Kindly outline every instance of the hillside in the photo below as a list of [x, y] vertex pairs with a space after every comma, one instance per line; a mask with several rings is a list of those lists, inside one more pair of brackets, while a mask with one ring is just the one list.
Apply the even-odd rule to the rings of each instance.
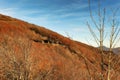
[[[101, 54], [100, 54], [98, 49], [80, 42], [75, 41], [70, 39], [50, 30], [43, 27], [32, 24], [29, 23], [18, 19], [12, 18], [8, 16], [2, 15], [0, 15], [0, 79], [3, 80], [7, 78], [7, 80], [13, 78], [17, 80], [19, 77], [21, 80], [24, 78], [28, 78], [24, 80], [90, 80], [91, 77], [95, 77], [93, 78], [99, 80], [101, 69]], [[120, 80], [119, 79], [120, 76], [117, 76], [116, 80]], [[105, 62], [104, 66], [107, 67], [107, 65]], [[119, 74], [119, 70], [115, 73]], [[116, 75], [112, 77], [112, 78], [116, 77]]]

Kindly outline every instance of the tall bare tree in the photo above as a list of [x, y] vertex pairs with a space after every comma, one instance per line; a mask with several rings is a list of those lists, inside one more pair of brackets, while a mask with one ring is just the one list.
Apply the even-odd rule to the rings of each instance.
[[118, 10], [117, 8], [115, 11], [112, 11], [113, 16], [112, 14], [111, 25], [111, 30], [110, 34], [109, 38], [110, 36], [109, 43], [109, 49], [108, 62], [108, 72], [107, 79], [110, 80], [111, 80], [111, 67], [115, 65], [112, 64], [111, 63], [114, 58], [112, 55], [113, 51], [113, 48], [115, 48], [116, 44], [119, 43], [120, 38], [119, 33], [120, 33], [120, 29], [118, 25], [119, 23], [117, 21], [116, 17], [116, 13]]
[[[104, 62], [105, 54], [104, 49], [103, 49], [105, 38], [106, 40], [105, 28], [110, 27], [108, 28], [111, 29], [110, 34], [109, 33], [107, 39], [109, 42], [109, 50], [107, 56], [108, 54], [108, 61], [107, 65], [108, 63], [107, 74], [107, 80], [111, 80], [111, 70], [112, 66], [111, 66], [112, 64], [111, 63], [114, 57], [112, 56], [113, 50], [113, 49], [116, 45], [120, 39], [119, 32], [120, 34], [120, 29], [118, 25], [117, 19], [116, 18], [116, 14], [118, 9], [117, 9], [114, 11], [112, 11], [112, 15], [113, 14], [111, 19], [110, 20], [107, 16], [106, 18], [106, 11], [105, 7], [104, 9], [101, 9], [101, 7], [100, 0], [98, 0], [98, 10], [97, 12], [98, 20], [95, 18], [94, 17], [93, 12], [91, 8], [91, 5], [90, 0], [88, 0], [89, 4], [89, 11], [91, 20], [93, 23], [93, 25], [90, 25], [87, 21], [87, 25], [89, 29], [89, 30], [98, 46], [99, 46], [99, 50], [101, 54], [101, 80], [104, 80], [106, 76], [104, 76], [104, 71], [103, 73], [104, 69], [104, 65], [105, 61]], [[107, 25], [109, 24], [105, 24], [105, 22], [108, 18], [110, 21], [111, 26], [110, 24], [110, 26]], [[99, 34], [98, 34], [94, 31], [93, 27], [94, 25], [97, 30]]]

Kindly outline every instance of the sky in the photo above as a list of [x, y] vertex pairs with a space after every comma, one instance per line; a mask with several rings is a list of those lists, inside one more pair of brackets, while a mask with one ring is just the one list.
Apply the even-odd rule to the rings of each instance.
[[[94, 40], [90, 34], [89, 30], [86, 24], [87, 22], [87, 21], [93, 25], [90, 18], [89, 11], [88, 0], [0, 0], [0, 14], [8, 15], [9, 16], [23, 20], [37, 25], [42, 26], [49, 29], [54, 31], [60, 34], [68, 37], [68, 35], [73, 39], [90, 45], [97, 46]], [[113, 10], [120, 7], [120, 0], [101, 0], [101, 8], [106, 8], [107, 11], [108, 9], [107, 16], [111, 16], [112, 12], [111, 14], [112, 10]], [[91, 6], [94, 18], [98, 17], [96, 16], [98, 4], [98, 0], [91, 0]], [[120, 10], [119, 10], [117, 16], [118, 21], [120, 17]], [[106, 39], [105, 44], [106, 45], [108, 45], [108, 41]], [[92, 28], [96, 31], [96, 29], [97, 28], [93, 27]]]

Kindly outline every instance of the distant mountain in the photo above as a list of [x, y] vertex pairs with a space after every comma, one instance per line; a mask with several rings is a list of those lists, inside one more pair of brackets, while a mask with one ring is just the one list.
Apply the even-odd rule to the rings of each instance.
[[109, 51], [109, 48], [105, 46], [103, 46], [103, 50], [105, 51]]
[[[109, 51], [109, 48], [105, 46], [103, 46], [103, 50], [105, 51]], [[99, 48], [101, 47], [96, 47]]]
[[120, 54], [120, 47], [116, 48], [114, 48], [113, 51], [114, 53], [119, 54]]
[[[113, 48], [113, 52], [116, 54], [120, 54], [120, 47], [116, 47], [118, 48]], [[103, 50], [105, 51], [109, 51], [109, 48], [105, 46], [103, 46]], [[97, 48], [99, 48], [98, 46]]]

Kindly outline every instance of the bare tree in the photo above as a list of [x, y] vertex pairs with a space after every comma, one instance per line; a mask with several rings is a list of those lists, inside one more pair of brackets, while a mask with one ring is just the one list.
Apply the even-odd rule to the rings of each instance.
[[[95, 32], [94, 30], [93, 32], [93, 30], [89, 23], [87, 21], [87, 25], [95, 41], [99, 47], [99, 48], [101, 55], [101, 69], [103, 72], [104, 68], [103, 62], [104, 64], [103, 58], [104, 54], [103, 49], [104, 44], [103, 43], [105, 35], [104, 33], [105, 27], [105, 15], [106, 11], [104, 8], [103, 13], [101, 13], [100, 2], [97, 3], [99, 3], [98, 6], [98, 24], [96, 21], [94, 17], [93, 16], [92, 9], [91, 11], [91, 7], [90, 3], [91, 5], [90, 0], [88, 0], [89, 2], [89, 6], [90, 16], [92, 21], [95, 26], [95, 27], [99, 33], [98, 36]], [[103, 76], [104, 75], [101, 75], [101, 79]], [[101, 74], [103, 74], [102, 71]]]
[[114, 58], [112, 55], [113, 51], [112, 53], [113, 49], [113, 47], [114, 49], [116, 45], [119, 41], [120, 39], [119, 32], [120, 34], [120, 29], [118, 25], [118, 23], [116, 17], [116, 12], [119, 10], [117, 9], [111, 13], [114, 14], [112, 16], [111, 23], [111, 27], [110, 38], [109, 42], [110, 46], [109, 44], [109, 49], [108, 62], [108, 72], [107, 79], [110, 80], [111, 80], [111, 69], [112, 65], [115, 66], [112, 64], [111, 63]]
[[[103, 72], [105, 68], [104, 69], [104, 65], [105, 61], [104, 62], [105, 55], [103, 47], [104, 45], [104, 41], [106, 37], [105, 30], [105, 29], [107, 26], [107, 24], [105, 24], [106, 19], [110, 19], [109, 18], [106, 17], [106, 9], [104, 8], [103, 10], [101, 9], [100, 0], [98, 2], [98, 12], [97, 10], [98, 14], [97, 12], [98, 17], [98, 21], [95, 17], [94, 19], [93, 12], [91, 9], [91, 5], [90, 0], [88, 0], [89, 2], [89, 7], [90, 17], [94, 25], [91, 26], [87, 21], [87, 25], [89, 29], [89, 30], [98, 46], [99, 46], [99, 50], [101, 54], [101, 80], [104, 80], [106, 76], [105, 76], [104, 72]], [[111, 68], [111, 63], [113, 59], [112, 52], [113, 54], [113, 49], [116, 45], [116, 44], [120, 39], [118, 38], [120, 38], [119, 34], [120, 32], [120, 28], [118, 27], [118, 23], [116, 17], [116, 13], [118, 12], [115, 12], [119, 9], [114, 10], [116, 11], [112, 11], [112, 18], [111, 20], [110, 18], [111, 26], [108, 27], [111, 29], [110, 34], [107, 34], [110, 36], [106, 38], [110, 38], [109, 41], [109, 46], [110, 44], [109, 49], [107, 56], [108, 54], [108, 61], [107, 65], [108, 63], [107, 74], [107, 80], [111, 80], [111, 70], [112, 66]], [[95, 27], [97, 30], [99, 34], [96, 33], [93, 28], [91, 28], [94, 26], [95, 26]]]

